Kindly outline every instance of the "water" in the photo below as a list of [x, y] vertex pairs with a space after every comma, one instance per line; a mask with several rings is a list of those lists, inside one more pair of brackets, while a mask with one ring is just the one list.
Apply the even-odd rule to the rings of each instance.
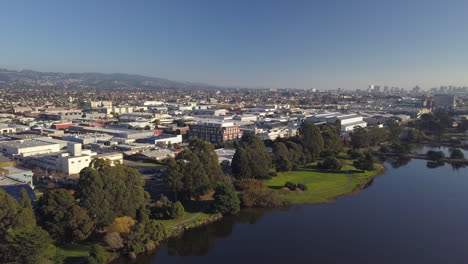
[[[419, 154], [426, 154], [429, 150], [436, 151], [441, 151], [446, 155], [444, 156], [450, 157], [450, 156], [452, 149], [452, 148], [445, 147], [441, 147], [431, 146], [419, 144], [412, 144], [411, 147], [412, 150], [411, 151], [416, 153]], [[468, 149], [464, 149], [460, 148], [466, 159], [467, 157], [468, 159]]]
[[419, 263], [429, 264], [434, 263], [468, 263], [468, 167], [454, 169], [448, 164], [432, 169], [426, 167], [426, 160], [412, 160], [401, 163], [386, 163], [388, 170], [385, 174], [375, 179], [373, 183], [358, 195], [342, 198], [331, 204], [294, 206], [285, 210], [246, 210], [236, 217], [226, 218], [217, 223], [186, 232], [181, 238], [171, 240], [153, 255], [140, 257], [137, 263], [262, 263], [379, 263], [383, 264], [406, 263], [410, 264]]

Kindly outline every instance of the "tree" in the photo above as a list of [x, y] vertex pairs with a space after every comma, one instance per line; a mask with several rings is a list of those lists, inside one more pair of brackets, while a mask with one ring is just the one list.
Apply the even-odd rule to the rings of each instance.
[[43, 196], [38, 200], [37, 205], [36, 212], [38, 216], [38, 221], [41, 226], [55, 239], [62, 241], [66, 240], [66, 223], [69, 217], [71, 209], [75, 204], [73, 196], [67, 191], [63, 189], [59, 189], [55, 190], [46, 191]]
[[85, 209], [77, 205], [74, 205], [71, 210], [71, 214], [70, 215], [67, 222], [67, 227], [70, 231], [70, 241], [82, 241], [87, 239], [93, 232], [95, 227], [94, 223], [90, 217]]
[[104, 240], [109, 247], [115, 250], [120, 249], [124, 246], [123, 241], [119, 233], [115, 232], [110, 232], [105, 235]]
[[255, 135], [244, 135], [242, 138], [242, 146], [237, 149], [232, 161], [232, 169], [234, 176], [238, 179], [246, 179], [250, 178], [261, 179], [265, 179], [270, 178], [269, 172], [272, 165], [271, 158], [269, 154], [266, 150], [265, 144], [261, 138]]
[[384, 142], [388, 139], [389, 135], [388, 131], [386, 129], [378, 127], [379, 126], [372, 126], [370, 127], [369, 127], [367, 133], [368, 131], [369, 141], [370, 145], [374, 145], [372, 146], [378, 145]]
[[352, 133], [351, 138], [351, 143], [353, 148], [356, 149], [362, 148], [366, 148], [368, 147], [370, 143], [370, 139], [368, 134], [366, 130], [363, 128], [359, 126], [357, 127], [355, 127]]
[[91, 264], [106, 264], [108, 260], [108, 254], [104, 248], [94, 243], [90, 250], [90, 255], [88, 259], [88, 263]]
[[342, 168], [342, 165], [340, 161], [334, 157], [330, 157], [332, 156], [325, 158], [324, 161], [318, 164], [318, 167], [323, 169], [330, 170], [338, 170]]
[[398, 122], [392, 119], [390, 120], [388, 120], [386, 124], [389, 130], [388, 137], [390, 141], [394, 142], [398, 142], [400, 136], [402, 132], [402, 128], [398, 123]]
[[112, 209], [111, 202], [112, 202], [109, 193], [105, 191], [107, 184], [106, 185], [98, 170], [88, 167], [81, 171], [75, 196], [79, 199], [79, 205], [86, 209], [87, 209], [89, 215], [95, 223], [97, 227], [102, 227], [107, 225], [112, 222], [115, 217], [115, 214]]
[[246, 149], [242, 147], [238, 147], [233, 157], [231, 164], [232, 171], [234, 175], [237, 179], [247, 179], [254, 178], [253, 174], [252, 176], [252, 171], [250, 167], [250, 161]]
[[224, 175], [219, 165], [218, 157], [216, 152], [214, 146], [208, 142], [201, 139], [196, 138], [189, 142], [189, 149], [198, 156], [200, 161], [203, 166], [203, 168], [209, 179], [210, 184], [214, 187], [215, 183]]
[[193, 197], [199, 198], [198, 197], [206, 193], [213, 188], [215, 184], [221, 177], [223, 173], [219, 165], [217, 156], [213, 146], [208, 142], [198, 139], [190, 141], [189, 148], [178, 154], [175, 160], [169, 158], [167, 169], [164, 178], [165, 183], [176, 192], [181, 192], [185, 199], [189, 199]]
[[232, 184], [221, 182], [216, 186], [214, 196], [213, 208], [213, 212], [218, 213], [225, 215], [232, 215], [237, 214], [240, 210], [240, 201], [238, 197]]
[[20, 196], [19, 205], [23, 208], [27, 209], [31, 209], [32, 211], [32, 204], [29, 196], [25, 188], [22, 188], [20, 192]]
[[323, 141], [324, 151], [336, 152], [340, 151], [341, 147], [341, 140], [338, 133], [335, 128], [335, 127], [329, 124], [325, 124], [320, 126], [320, 128], [322, 135]]
[[309, 151], [313, 160], [317, 159], [322, 151], [324, 146], [323, 138], [321, 133], [319, 129], [312, 123], [306, 121], [302, 123], [300, 130], [300, 134], [302, 137], [302, 143], [305, 148]]
[[51, 234], [52, 238], [62, 242], [78, 241], [86, 239], [93, 231], [94, 224], [87, 214], [86, 210], [76, 205], [73, 197], [67, 190], [61, 189], [47, 191], [39, 200], [37, 204], [36, 212], [38, 216], [38, 221], [41, 226]]
[[464, 155], [462, 151], [460, 149], [456, 148], [452, 150], [450, 157], [452, 159], [464, 159]]
[[154, 220], [150, 220], [148, 221], [142, 222], [136, 225], [134, 229], [128, 234], [127, 240], [124, 247], [124, 251], [129, 254], [133, 253], [136, 254], [142, 253], [146, 250], [145, 246], [150, 244], [154, 244], [158, 243], [162, 240], [167, 237], [167, 231], [164, 225]]
[[292, 168], [292, 164], [287, 157], [280, 157], [279, 159], [275, 161], [275, 165], [277, 173], [278, 172], [286, 172], [291, 170]]
[[169, 211], [169, 218], [173, 219], [177, 219], [183, 217], [185, 213], [185, 211], [184, 207], [180, 201], [176, 201], [178, 202], [173, 203]]
[[182, 170], [181, 164], [178, 163], [173, 157], [167, 159], [166, 166], [166, 172], [164, 176], [164, 180], [166, 185], [174, 191], [176, 199], [177, 201], [177, 193], [184, 188], [184, 184], [183, 180], [184, 176]]
[[0, 245], [0, 261], [3, 263], [17, 263], [21, 264], [38, 263], [62, 263], [63, 257], [61, 257], [57, 250], [52, 244], [52, 240], [46, 231], [39, 227], [28, 226], [27, 228], [9, 229]]
[[36, 221], [34, 213], [31, 208], [25, 208], [21, 207], [19, 203], [15, 201], [15, 199], [8, 194], [2, 189], [0, 189], [0, 238], [5, 236], [8, 229], [18, 229], [30, 227], [34, 227], [36, 225]]
[[363, 171], [372, 171], [375, 169], [374, 164], [374, 159], [372, 155], [368, 152], [369, 153], [366, 153], [364, 157], [357, 160], [353, 162], [353, 166]]
[[136, 223], [136, 221], [130, 217], [126, 216], [122, 216], [124, 217], [119, 217], [115, 219], [111, 225], [106, 228], [106, 230], [109, 234], [109, 232], [126, 233], [130, 232], [132, 228]]
[[76, 197], [80, 200], [79, 204], [88, 211], [91, 218], [99, 228], [109, 225], [116, 217], [127, 216], [134, 218], [141, 214], [141, 210], [144, 206], [148, 196], [144, 189], [144, 179], [137, 170], [121, 164], [110, 166], [106, 160], [98, 159], [91, 164], [93, 167], [84, 168], [80, 173], [80, 179], [77, 186]]

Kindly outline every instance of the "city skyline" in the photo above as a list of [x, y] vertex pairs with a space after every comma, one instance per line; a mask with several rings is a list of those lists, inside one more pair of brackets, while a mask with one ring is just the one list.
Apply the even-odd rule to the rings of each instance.
[[441, 2], [437, 1], [393, 1], [389, 3], [382, 1], [326, 1], [296, 1], [292, 2], [266, 1], [237, 1], [233, 3], [213, 1], [194, 2], [186, 1], [156, 2], [105, 1], [97, 3], [90, 1], [71, 2], [51, 1], [31, 2], [10, 0], [0, 12], [0, 30], [3, 34], [0, 43], [1, 66], [17, 70], [24, 69], [59, 72], [118, 72], [215, 85], [255, 88], [259, 87], [335, 89], [363, 89], [373, 84], [411, 88], [417, 85], [428, 88], [444, 85], [465, 86], [468, 82], [466, 75], [468, 54], [466, 49], [468, 38], [462, 31], [467, 19], [463, 14], [467, 9], [468, 4], [458, 1]]

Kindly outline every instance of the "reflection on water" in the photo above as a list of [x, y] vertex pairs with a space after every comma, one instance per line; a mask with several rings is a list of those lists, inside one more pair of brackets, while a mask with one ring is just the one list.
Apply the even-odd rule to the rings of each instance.
[[437, 161], [427, 161], [426, 166], [428, 168], [432, 168], [430, 169], [440, 167], [445, 165], [445, 162]]

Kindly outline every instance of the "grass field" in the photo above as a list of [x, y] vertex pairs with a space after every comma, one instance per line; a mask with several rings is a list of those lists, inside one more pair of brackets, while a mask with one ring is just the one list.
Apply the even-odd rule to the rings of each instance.
[[[301, 168], [296, 171], [292, 171], [280, 173], [275, 177], [270, 180], [266, 181], [265, 185], [278, 191], [282, 197], [295, 204], [310, 204], [330, 202], [337, 197], [349, 194], [366, 184], [369, 180], [383, 172], [385, 168], [380, 164], [375, 164], [377, 170], [371, 171], [361, 172], [351, 165], [353, 162], [348, 160], [341, 170], [334, 171], [322, 170], [315, 168], [315, 164], [310, 164], [309, 166]], [[307, 191], [289, 191], [283, 189], [284, 184], [289, 181], [297, 184], [301, 183], [307, 186]]]
[[89, 253], [90, 247], [91, 246], [86, 245], [71, 244], [67, 245], [59, 246], [59, 249], [61, 249], [63, 254], [66, 258], [72, 258], [87, 257]]
[[154, 163], [142, 162], [137, 164], [139, 164], [139, 165], [144, 166], [159, 167], [164, 165]]

